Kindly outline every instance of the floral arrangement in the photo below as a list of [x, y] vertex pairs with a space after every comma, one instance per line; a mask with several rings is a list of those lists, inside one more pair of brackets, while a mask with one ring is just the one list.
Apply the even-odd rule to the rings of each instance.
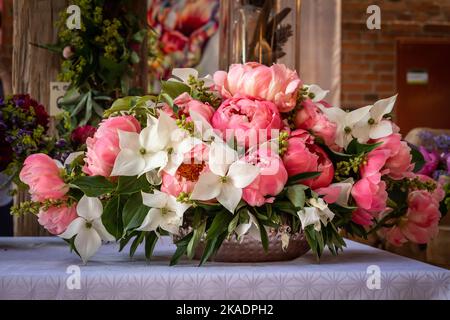
[[303, 232], [312, 250], [319, 258], [327, 246], [335, 255], [346, 246], [340, 230], [362, 237], [376, 231], [397, 246], [406, 242], [425, 243], [436, 235], [440, 216], [439, 206], [444, 196], [442, 186], [431, 178], [417, 173], [421, 169], [422, 155], [404, 142], [391, 118], [396, 96], [381, 100], [372, 105], [350, 111], [331, 106], [324, 100], [328, 92], [315, 85], [305, 85], [295, 72], [280, 64], [267, 66], [256, 63], [230, 65], [229, 72], [217, 71], [213, 77], [200, 78], [194, 69], [174, 69], [172, 78], [161, 83], [161, 92], [156, 96], [132, 96], [116, 100], [104, 117], [93, 137], [87, 139], [87, 152], [73, 156], [63, 165], [44, 154], [35, 154], [28, 157], [20, 174], [21, 180], [29, 186], [32, 200], [15, 210], [34, 212], [45, 229], [65, 239], [84, 262], [93, 256], [103, 241], [119, 241], [121, 250], [131, 241], [130, 256], [140, 244], [145, 242], [145, 255], [150, 260], [155, 244], [162, 234], [177, 236], [177, 249], [170, 262], [175, 265], [184, 254], [191, 259], [200, 243], [203, 248], [201, 264], [215, 254], [225, 239], [250, 237], [261, 242], [262, 247], [267, 250], [270, 235], [281, 237], [283, 248], [287, 248], [292, 236]]
[[70, 3], [76, 5], [81, 9], [81, 29], [69, 29], [66, 24], [69, 15], [65, 10], [61, 12], [57, 25], [58, 29], [58, 40], [56, 44], [40, 46], [59, 54], [63, 57], [60, 73], [58, 77], [60, 81], [70, 82], [70, 87], [65, 96], [60, 102], [60, 106], [69, 113], [75, 121], [74, 125], [96, 124], [102, 117], [104, 109], [109, 107], [113, 99], [142, 92], [144, 88], [133, 88], [131, 84], [133, 77], [133, 68], [140, 62], [139, 51], [148, 31], [143, 24], [145, 23], [129, 12], [126, 1], [84, 0], [74, 0]]

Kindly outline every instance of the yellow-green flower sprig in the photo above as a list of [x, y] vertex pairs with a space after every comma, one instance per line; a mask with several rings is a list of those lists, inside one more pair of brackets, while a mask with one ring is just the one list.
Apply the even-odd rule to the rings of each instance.
[[281, 131], [279, 135], [279, 153], [282, 157], [287, 150], [288, 148], [288, 140], [289, 136], [288, 132], [285, 131]]
[[344, 180], [349, 177], [352, 173], [358, 173], [359, 169], [361, 165], [365, 165], [367, 160], [365, 154], [361, 154], [361, 155], [350, 158], [349, 160], [343, 161], [338, 162], [336, 166], [335, 175], [336, 180], [340, 181]]
[[202, 80], [198, 79], [191, 75], [190, 75], [188, 79], [188, 84], [191, 88], [193, 93], [193, 96], [197, 99], [205, 103], [209, 104], [215, 108], [219, 107], [220, 103], [221, 103], [221, 99], [212, 92], [211, 93], [210, 89], [205, 86], [205, 82]]

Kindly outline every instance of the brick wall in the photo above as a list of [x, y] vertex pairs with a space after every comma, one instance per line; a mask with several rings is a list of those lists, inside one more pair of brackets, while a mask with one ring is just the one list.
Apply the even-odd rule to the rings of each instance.
[[[342, 0], [342, 89], [341, 106], [350, 108], [363, 106], [372, 103], [378, 99], [395, 94], [396, 90], [396, 39], [400, 37], [445, 37], [450, 38], [450, 0]], [[377, 4], [381, 10], [381, 30], [369, 30], [366, 26], [366, 20], [369, 15], [366, 12], [368, 5]]]

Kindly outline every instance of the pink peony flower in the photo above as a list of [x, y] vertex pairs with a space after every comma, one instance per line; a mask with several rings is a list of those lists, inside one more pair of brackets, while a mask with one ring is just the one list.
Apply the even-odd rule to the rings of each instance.
[[43, 201], [49, 199], [57, 200], [63, 198], [70, 188], [68, 186], [61, 177], [61, 171], [56, 162], [47, 155], [40, 153], [38, 154], [33, 154], [26, 158], [24, 165], [20, 173], [20, 177], [21, 181], [28, 185], [30, 189], [29, 191], [33, 201]]
[[335, 123], [330, 121], [312, 101], [309, 99], [303, 102], [300, 110], [298, 110], [295, 116], [294, 121], [296, 128], [311, 131], [315, 135], [323, 139], [326, 145], [330, 146], [334, 144], [336, 135], [336, 129], [337, 127]]
[[246, 156], [245, 160], [250, 163], [260, 168], [260, 172], [257, 178], [249, 185], [243, 189], [243, 198], [250, 206], [261, 206], [266, 203], [271, 203], [274, 201], [274, 197], [282, 191], [288, 179], [288, 175], [281, 159], [277, 154], [270, 150], [260, 149]]
[[58, 235], [64, 232], [72, 221], [77, 218], [76, 204], [70, 207], [65, 206], [57, 207], [50, 207], [47, 211], [41, 210], [38, 215], [38, 223], [41, 225], [52, 234]]
[[374, 175], [367, 177], [362, 178], [355, 183], [351, 191], [352, 196], [357, 204], [358, 208], [363, 209], [373, 214], [380, 213], [386, 209], [386, 203], [388, 196], [386, 189], [386, 183], [381, 180], [381, 174], [374, 174]]
[[289, 176], [293, 176], [305, 172], [321, 172], [320, 176], [310, 179], [302, 180], [301, 183], [309, 186], [313, 189], [321, 188], [329, 186], [334, 176], [334, 168], [332, 163], [325, 152], [318, 146], [314, 144], [314, 138], [304, 130], [300, 129], [292, 131], [288, 140], [288, 146], [287, 150], [283, 156], [283, 162]]
[[270, 139], [272, 135], [271, 130], [274, 129], [278, 130], [282, 128], [283, 124], [279, 113], [276, 107], [272, 102], [243, 97], [234, 97], [224, 101], [213, 115], [212, 120], [212, 126], [222, 132], [229, 139], [232, 132], [239, 145], [252, 146], [263, 141]]
[[414, 165], [411, 163], [412, 159], [410, 152], [410, 148], [405, 141], [401, 141], [401, 135], [397, 133], [394, 133], [386, 137], [375, 140], [372, 142], [384, 142], [377, 148], [382, 149], [389, 150], [390, 152], [389, 158], [387, 159], [386, 164], [384, 168], [386, 169], [385, 173], [393, 179], [399, 180], [404, 178], [413, 176]]
[[286, 112], [290, 111], [295, 107], [299, 88], [302, 87], [302, 82], [298, 77], [296, 71], [290, 70], [283, 64], [275, 64], [270, 67], [254, 62], [250, 62], [245, 64], [235, 64], [231, 65], [228, 73], [224, 71], [217, 71], [214, 75], [214, 81], [218, 89], [225, 98], [229, 98], [237, 94], [240, 94], [270, 101], [276, 104], [280, 112]]
[[360, 168], [360, 172], [362, 177], [369, 177], [378, 174], [385, 172], [382, 170], [386, 163], [386, 162], [390, 155], [390, 151], [383, 149], [376, 149], [367, 154], [365, 162]]
[[161, 191], [172, 195], [177, 198], [181, 192], [190, 193], [194, 190], [195, 185], [199, 178], [200, 174], [208, 170], [208, 168], [205, 162], [208, 156], [206, 145], [196, 145], [190, 152], [186, 153], [184, 161], [179, 167], [174, 176], [164, 171], [162, 173], [162, 180]]
[[438, 205], [443, 200], [445, 196], [445, 192], [442, 186], [444, 186], [442, 184], [436, 181], [432, 178], [422, 174], [416, 174], [415, 177], [416, 177], [422, 182], [428, 183], [434, 185], [435, 189], [430, 193]]
[[179, 108], [179, 113], [186, 116], [187, 120], [190, 121], [190, 111], [194, 111], [201, 116], [207, 121], [210, 122], [213, 115], [215, 111], [210, 105], [206, 104], [192, 98], [189, 94], [185, 92], [179, 96], [174, 100], [174, 104], [176, 104]]
[[362, 226], [370, 226], [373, 224], [373, 220], [374, 216], [370, 213], [363, 209], [359, 208], [352, 213], [352, 220], [353, 222]]
[[439, 208], [439, 204], [434, 200], [432, 195], [426, 191], [422, 190], [417, 190], [409, 193], [408, 198], [408, 209], [405, 216], [401, 217], [397, 226], [390, 229], [384, 230], [387, 241], [395, 245], [401, 245], [409, 240], [415, 243], [422, 244], [428, 243], [438, 232], [438, 225], [441, 215]]
[[436, 151], [428, 151], [425, 147], [421, 146], [420, 145], [419, 150], [423, 156], [425, 161], [424, 165], [418, 173], [429, 176], [432, 176], [433, 174], [436, 170], [439, 164], [440, 158], [439, 153]]
[[141, 129], [138, 121], [132, 116], [119, 116], [103, 120], [93, 138], [88, 138], [86, 142], [87, 146], [87, 150], [83, 172], [91, 176], [100, 175], [100, 176], [109, 177], [111, 173], [116, 158], [120, 150], [119, 143], [118, 130], [139, 133]]

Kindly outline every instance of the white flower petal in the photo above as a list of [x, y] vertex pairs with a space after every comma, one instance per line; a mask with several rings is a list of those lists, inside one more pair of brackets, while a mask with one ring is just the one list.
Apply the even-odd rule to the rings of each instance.
[[168, 212], [162, 216], [163, 220], [160, 225], [161, 228], [171, 233], [172, 234], [177, 234], [179, 233], [179, 229], [182, 224], [182, 216], [178, 216], [175, 212]]
[[85, 227], [86, 221], [85, 219], [81, 217], [78, 217], [72, 221], [68, 226], [66, 230], [61, 234], [58, 236], [64, 239], [70, 239], [77, 234], [78, 234], [81, 229]]
[[143, 156], [144, 162], [145, 160], [145, 165], [141, 173], [142, 174], [146, 173], [154, 169], [159, 168], [164, 168], [168, 162], [168, 157], [167, 152], [163, 151], [159, 151], [155, 153], [148, 153]]
[[318, 102], [323, 100], [329, 92], [329, 90], [323, 90], [320, 86], [313, 84], [309, 86], [308, 90], [309, 92], [314, 94], [314, 98], [311, 100], [314, 102]]
[[366, 143], [369, 139], [369, 135], [371, 128], [371, 127], [367, 122], [367, 121], [362, 120], [358, 125], [354, 126], [351, 132], [352, 136], [356, 138], [357, 138], [359, 143]]
[[230, 165], [227, 177], [236, 188], [244, 188], [253, 182], [259, 174], [260, 170], [259, 168], [243, 161], [237, 161]]
[[395, 95], [389, 98], [383, 99], [382, 99], [376, 102], [373, 106], [370, 111], [371, 116], [377, 123], [382, 120], [383, 116], [392, 112], [394, 106], [396, 101], [397, 95]]
[[113, 169], [110, 176], [133, 176], [141, 174], [145, 166], [145, 161], [141, 155], [129, 149], [122, 149], [116, 158]]
[[371, 126], [370, 130], [369, 135], [371, 139], [377, 139], [382, 138], [388, 136], [393, 133], [392, 124], [389, 120], [382, 120], [376, 125]]
[[221, 190], [222, 184], [220, 180], [220, 177], [211, 172], [206, 172], [201, 174], [198, 181], [195, 186], [193, 191], [191, 195], [191, 199], [196, 200], [210, 200], [215, 198], [219, 195]]
[[238, 160], [238, 155], [236, 151], [232, 149], [224, 143], [212, 142], [210, 146], [209, 155], [209, 167], [212, 172], [219, 176], [223, 177], [227, 175], [228, 167], [234, 162]]
[[331, 186], [335, 186], [340, 188], [340, 192], [338, 198], [335, 203], [341, 206], [346, 206], [348, 205], [348, 201], [351, 191], [352, 187], [354, 183], [353, 178], [349, 178], [341, 182], [332, 184]]
[[119, 130], [118, 129], [119, 145], [121, 149], [129, 149], [134, 150], [137, 152], [139, 151], [141, 147], [139, 141], [139, 135], [138, 133]]
[[346, 117], [347, 113], [347, 112], [338, 107], [335, 107], [327, 108], [320, 104], [318, 105], [320, 109], [327, 117], [330, 121], [334, 122], [339, 126], [343, 126], [345, 117]]
[[305, 207], [304, 209], [297, 212], [298, 215], [303, 229], [310, 225], [317, 225], [318, 222], [320, 226], [320, 220], [317, 210], [318, 212], [317, 208], [313, 207]]
[[329, 221], [332, 221], [333, 217], [334, 219], [334, 214], [328, 207], [323, 210], [319, 210], [319, 217], [322, 223], [326, 226]]
[[157, 229], [164, 220], [160, 209], [155, 208], [151, 208], [149, 211], [140, 227], [135, 230], [142, 231], [153, 231]]
[[91, 197], [83, 196], [80, 200], [77, 205], [77, 212], [79, 216], [84, 218], [88, 221], [92, 221], [100, 218], [103, 212], [103, 206], [101, 202], [98, 198], [94, 197]]
[[195, 111], [190, 111], [190, 116], [194, 125], [194, 136], [200, 138], [200, 140], [205, 141], [212, 141], [221, 142], [223, 143], [222, 139], [220, 136], [207, 120]]
[[370, 110], [372, 106], [366, 106], [354, 110], [350, 112], [347, 112], [346, 119], [345, 124], [346, 122], [346, 126], [350, 126], [351, 127], [356, 123], [360, 121], [369, 114]]
[[146, 193], [142, 192], [143, 204], [151, 208], [164, 208], [167, 204], [169, 196], [167, 193], [162, 192], [158, 190], [153, 190], [153, 194], [149, 193]]
[[168, 199], [166, 207], [171, 211], [175, 212], [177, 216], [182, 217], [184, 213], [187, 209], [191, 207], [191, 204], [187, 203], [182, 203], [176, 200], [177, 199], [173, 196], [169, 196]]
[[234, 230], [238, 237], [239, 238], [240, 238], [244, 235], [249, 231], [252, 224], [253, 223], [249, 222], [247, 223], [242, 223], [237, 226]]
[[90, 257], [92, 257], [101, 246], [101, 239], [99, 235], [94, 228], [82, 228], [75, 238], [74, 244], [84, 263], [88, 261]]
[[102, 240], [107, 241], [114, 241], [116, 240], [114, 236], [109, 233], [104, 226], [101, 220], [102, 219], [97, 219], [91, 222], [93, 227], [97, 232]]
[[227, 182], [229, 183], [223, 183], [222, 186], [220, 194], [216, 197], [218, 202], [220, 203], [233, 214], [242, 197], [242, 189], [236, 187], [232, 185], [234, 184]]
[[182, 82], [187, 83], [190, 75], [197, 79], [198, 77], [198, 72], [196, 69], [190, 68], [173, 68], [172, 71], [172, 75], [180, 79]]
[[146, 173], [146, 175], [147, 181], [152, 185], [156, 186], [161, 185], [162, 181], [162, 178], [158, 170], [152, 170]]
[[64, 167], [66, 167], [70, 165], [74, 160], [85, 153], [84, 151], [80, 151], [76, 152], [73, 152], [69, 154], [69, 155], [66, 159], [64, 163]]
[[162, 168], [164, 171], [173, 176], [175, 176], [176, 172], [179, 167], [183, 162], [184, 158], [184, 155], [182, 154], [177, 153], [173, 153], [168, 156], [168, 160], [167, 164], [163, 167]]

